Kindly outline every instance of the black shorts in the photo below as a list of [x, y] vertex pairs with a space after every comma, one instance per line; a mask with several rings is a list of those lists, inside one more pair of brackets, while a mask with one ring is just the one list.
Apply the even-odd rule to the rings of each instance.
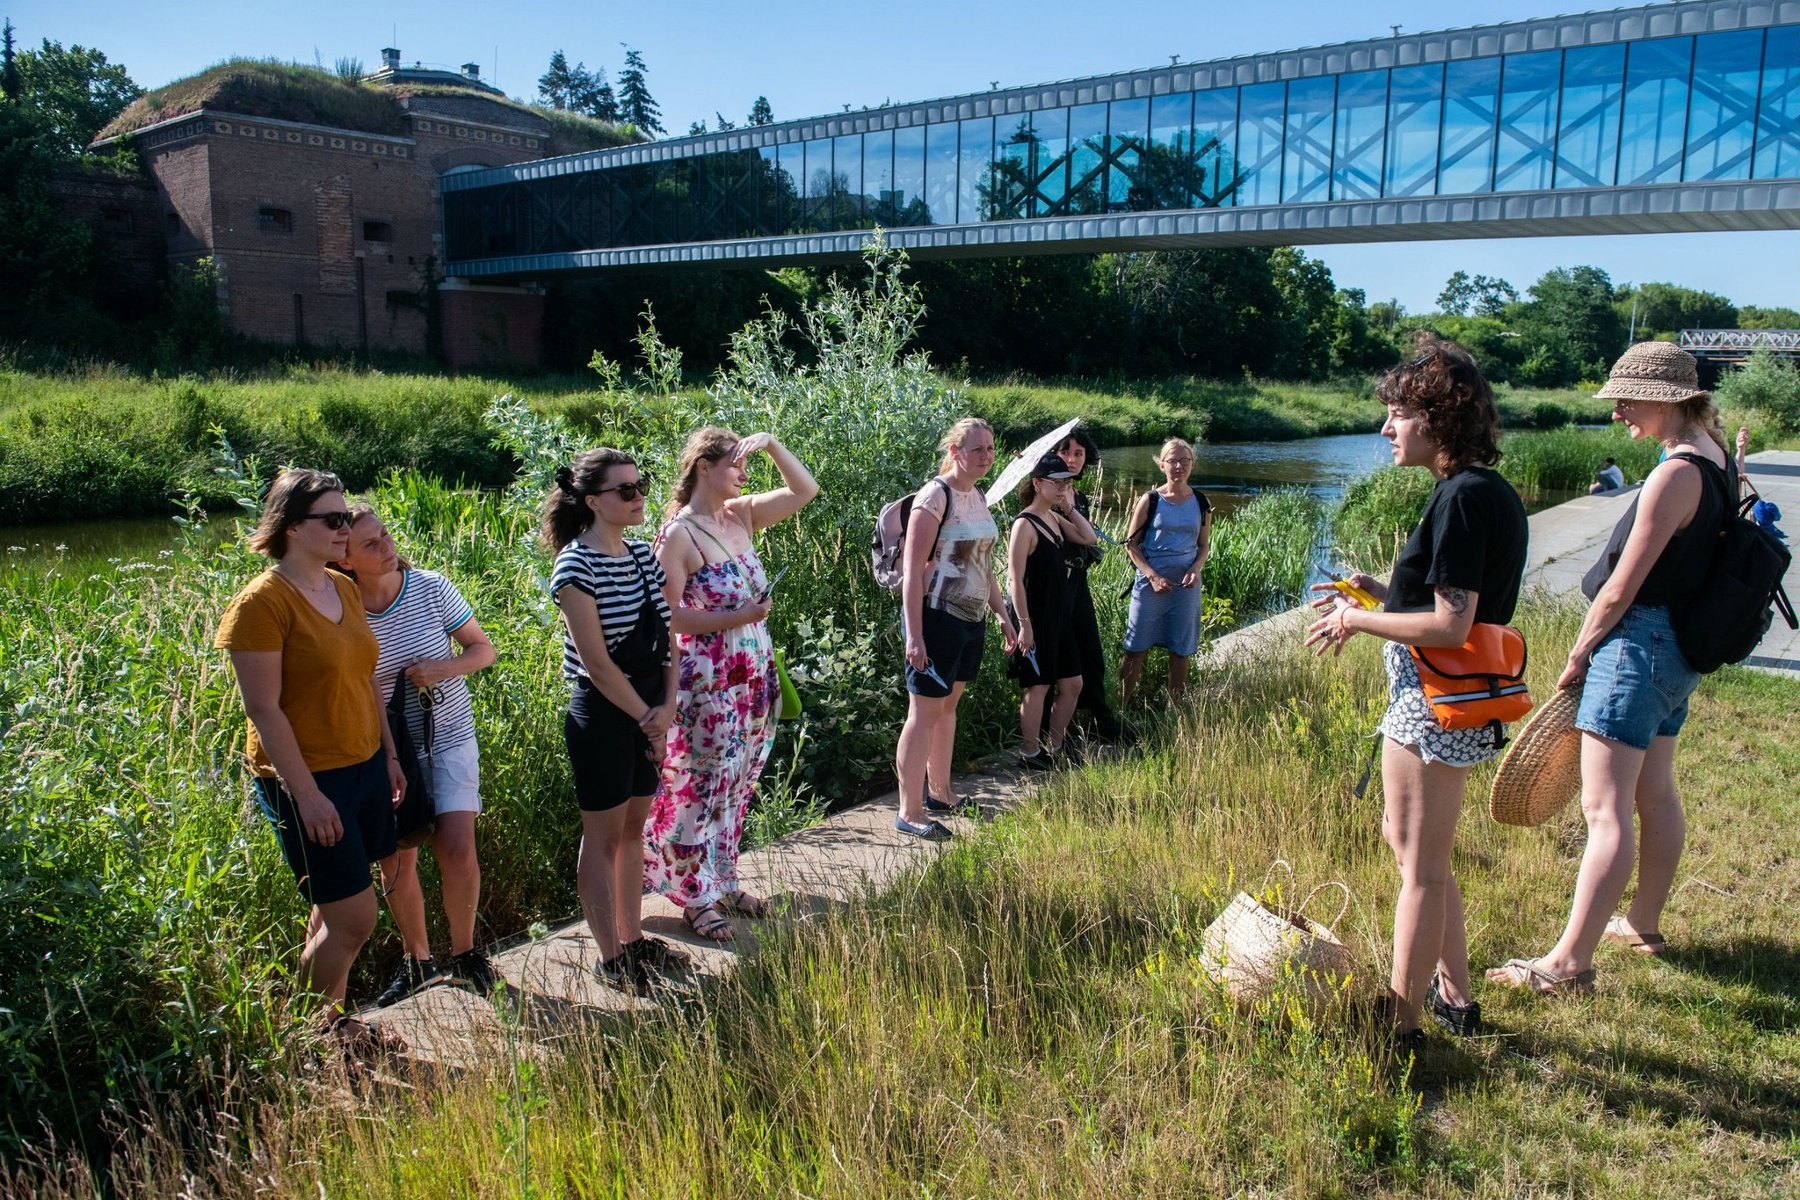
[[338, 843], [328, 848], [308, 839], [291, 795], [275, 777], [256, 777], [255, 796], [278, 839], [284, 858], [297, 879], [300, 894], [311, 904], [326, 904], [351, 898], [372, 886], [369, 864], [393, 854], [396, 848], [395, 822], [387, 770], [387, 757], [384, 748], [361, 764], [314, 772], [314, 782], [335, 807], [344, 831]]
[[922, 633], [932, 671], [922, 672], [908, 664], [905, 671], [906, 687], [909, 692], [931, 698], [941, 698], [949, 695], [953, 683], [971, 681], [978, 676], [984, 652], [987, 628], [987, 621], [966, 621], [945, 611], [927, 606], [922, 611]]
[[582, 811], [597, 812], [614, 809], [632, 798], [653, 795], [659, 780], [661, 763], [652, 759], [650, 741], [635, 720], [620, 710], [585, 677], [575, 682], [565, 719], [565, 741], [572, 769], [578, 805]]

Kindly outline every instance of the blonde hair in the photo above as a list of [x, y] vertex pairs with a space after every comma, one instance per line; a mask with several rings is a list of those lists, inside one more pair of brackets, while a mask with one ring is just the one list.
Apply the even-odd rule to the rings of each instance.
[[1186, 450], [1190, 457], [1194, 456], [1194, 448], [1187, 440], [1177, 437], [1170, 437], [1163, 443], [1158, 453], [1156, 461], [1160, 464], [1167, 458], [1172, 449], [1179, 449]]
[[1699, 392], [1680, 402], [1679, 406], [1687, 419], [1700, 427], [1719, 447], [1729, 460], [1734, 454], [1733, 448], [1727, 444], [1725, 433], [1721, 423], [1719, 410], [1713, 403], [1709, 392]]
[[706, 426], [690, 435], [679, 458], [676, 483], [670, 500], [666, 508], [666, 515], [673, 518], [691, 499], [696, 481], [698, 465], [702, 460], [715, 461], [734, 451], [741, 439], [731, 430], [715, 426]]
[[939, 475], [949, 474], [956, 466], [952, 451], [961, 448], [972, 433], [978, 430], [985, 430], [991, 437], [993, 433], [991, 425], [983, 419], [971, 416], [962, 418], [955, 422], [940, 442], [941, 459], [939, 469]]

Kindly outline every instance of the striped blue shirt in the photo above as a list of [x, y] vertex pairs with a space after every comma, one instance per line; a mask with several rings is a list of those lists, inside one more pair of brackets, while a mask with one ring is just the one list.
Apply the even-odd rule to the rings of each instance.
[[[422, 660], [440, 660], [454, 657], [458, 651], [451, 634], [473, 618], [472, 608], [449, 580], [434, 571], [410, 568], [403, 571], [400, 592], [384, 612], [366, 614], [380, 648], [375, 676], [383, 703], [390, 701], [396, 681], [406, 668]], [[472, 707], [465, 679], [457, 675], [439, 683], [434, 694], [432, 751], [458, 745], [475, 737]], [[423, 714], [414, 697], [409, 695], [406, 708], [407, 723], [415, 745], [425, 751]]]

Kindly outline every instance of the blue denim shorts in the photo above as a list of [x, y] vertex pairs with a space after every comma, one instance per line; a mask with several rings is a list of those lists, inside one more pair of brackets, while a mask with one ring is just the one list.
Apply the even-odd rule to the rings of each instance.
[[1679, 733], [1688, 715], [1688, 699], [1701, 679], [1678, 649], [1668, 607], [1632, 605], [1592, 655], [1575, 724], [1578, 729], [1646, 751], [1656, 736], [1673, 737]]

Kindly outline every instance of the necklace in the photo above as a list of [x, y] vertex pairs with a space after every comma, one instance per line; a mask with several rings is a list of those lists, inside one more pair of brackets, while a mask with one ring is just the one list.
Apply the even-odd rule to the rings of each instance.
[[319, 585], [310, 585], [302, 582], [290, 572], [283, 570], [279, 564], [273, 569], [291, 584], [306, 593], [312, 595], [323, 595], [336, 590], [328, 575]]

